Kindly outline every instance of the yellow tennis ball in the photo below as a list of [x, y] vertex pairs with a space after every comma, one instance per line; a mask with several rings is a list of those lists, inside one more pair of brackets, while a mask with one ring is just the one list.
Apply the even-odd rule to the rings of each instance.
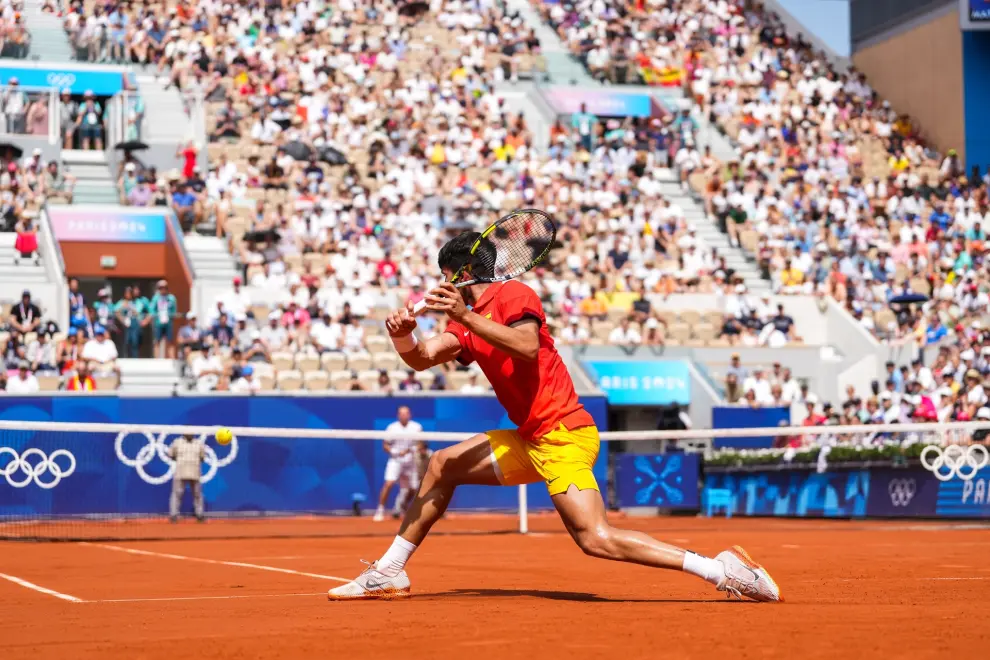
[[228, 428], [224, 427], [217, 430], [215, 434], [215, 438], [217, 442], [221, 445], [226, 445], [230, 443], [233, 437], [232, 431]]

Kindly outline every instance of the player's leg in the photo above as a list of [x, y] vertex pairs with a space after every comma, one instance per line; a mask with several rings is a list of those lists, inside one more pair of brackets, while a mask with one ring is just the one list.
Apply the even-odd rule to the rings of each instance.
[[679, 570], [695, 575], [736, 596], [746, 595], [757, 600], [779, 600], [779, 589], [763, 568], [757, 564], [739, 547], [724, 552], [712, 559], [657, 540], [645, 533], [613, 527], [608, 522], [604, 503], [592, 470], [598, 451], [598, 432], [593, 426], [571, 430], [561, 428], [529, 446], [529, 455], [546, 479], [552, 500], [567, 530], [582, 551], [593, 557], [639, 564], [656, 568]]
[[384, 483], [380, 492], [378, 505], [374, 517], [375, 522], [384, 520], [384, 513], [388, 498], [399, 477], [401, 467], [397, 459], [390, 457], [387, 462], [384, 477]]
[[494, 440], [489, 437], [510, 432], [493, 432], [489, 434], [480, 434], [456, 445], [434, 452], [416, 496], [408, 507], [397, 535], [382, 557], [353, 581], [328, 591], [329, 600], [344, 600], [408, 596], [410, 583], [404, 567], [437, 520], [444, 514], [457, 486], [466, 484], [495, 485], [502, 483], [494, 459]]

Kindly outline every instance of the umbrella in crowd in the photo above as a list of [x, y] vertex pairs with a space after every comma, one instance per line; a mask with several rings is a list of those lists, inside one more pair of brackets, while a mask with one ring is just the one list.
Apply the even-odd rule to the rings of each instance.
[[417, 17], [429, 10], [429, 3], [422, 0], [406, 0], [399, 9], [399, 14], [403, 16], [412, 17]]
[[340, 166], [349, 164], [342, 152], [335, 148], [326, 146], [321, 148], [318, 156], [319, 160], [327, 163], [332, 166]]
[[304, 161], [309, 160], [313, 153], [313, 149], [309, 146], [302, 142], [297, 140], [288, 143], [282, 147], [282, 151], [292, 158], [297, 161]]
[[20, 158], [23, 154], [23, 149], [15, 144], [9, 143], [0, 143], [0, 154], [5, 158]]
[[906, 292], [895, 296], [894, 296], [889, 300], [889, 304], [893, 305], [898, 304], [915, 304], [924, 303], [929, 300], [928, 296], [920, 293]]
[[127, 152], [147, 150], [149, 147], [147, 144], [137, 140], [131, 140], [119, 143], [115, 147], [115, 149]]

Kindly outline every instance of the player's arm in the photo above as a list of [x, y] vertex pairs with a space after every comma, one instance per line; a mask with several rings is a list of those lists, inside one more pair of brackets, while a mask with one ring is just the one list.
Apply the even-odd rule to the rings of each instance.
[[460, 293], [452, 284], [444, 282], [438, 285], [426, 297], [429, 309], [444, 313], [487, 342], [494, 347], [503, 351], [512, 357], [526, 361], [535, 361], [538, 357], [540, 320], [527, 315], [506, 326], [468, 310]]
[[454, 359], [461, 353], [461, 347], [457, 337], [447, 332], [420, 342], [412, 332], [418, 325], [412, 313], [413, 304], [409, 303], [406, 307], [392, 312], [386, 320], [386, 327], [396, 349], [404, 363], [416, 371], [422, 371]]
[[494, 347], [503, 351], [512, 357], [526, 361], [535, 361], [538, 355], [539, 345], [539, 321], [528, 317], [515, 322], [509, 326], [502, 325], [477, 313], [469, 311], [460, 321], [467, 329]]

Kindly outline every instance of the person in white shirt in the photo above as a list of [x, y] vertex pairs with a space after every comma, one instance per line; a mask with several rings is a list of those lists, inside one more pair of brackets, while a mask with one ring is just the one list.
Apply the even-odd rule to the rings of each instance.
[[241, 376], [233, 381], [230, 386], [230, 391], [235, 393], [248, 394], [254, 393], [260, 390], [260, 381], [253, 378], [253, 366], [247, 365], [241, 369]]
[[118, 357], [117, 349], [113, 342], [108, 339], [106, 328], [97, 324], [94, 328], [94, 338], [87, 341], [83, 348], [82, 358], [89, 362], [90, 370], [96, 375], [114, 373], [118, 372], [116, 361]]
[[570, 317], [568, 326], [562, 329], [560, 336], [561, 343], [569, 345], [574, 344], [583, 344], [588, 342], [590, 338], [587, 328], [581, 327], [579, 317], [573, 316]]
[[311, 326], [310, 335], [319, 352], [333, 351], [337, 351], [341, 350], [341, 342], [343, 338], [343, 331], [339, 323], [334, 322], [329, 313], [330, 312], [324, 311], [322, 319]]
[[222, 302], [224, 311], [230, 316], [236, 316], [240, 314], [246, 314], [251, 304], [250, 296], [247, 291], [242, 288], [242, 281], [240, 276], [234, 276], [232, 284], [232, 289], [222, 294], [218, 297], [217, 302]]
[[386, 466], [383, 486], [380, 492], [379, 503], [373, 519], [377, 522], [384, 520], [384, 511], [389, 494], [396, 483], [400, 482], [400, 492], [396, 499], [393, 509], [393, 517], [398, 518], [404, 504], [404, 491], [415, 492], [419, 485], [419, 477], [415, 457], [415, 439], [400, 434], [413, 434], [422, 432], [422, 426], [411, 419], [411, 412], [408, 406], [399, 406], [397, 413], [397, 420], [388, 425], [386, 432], [398, 435], [383, 442], [383, 447], [389, 457]]
[[642, 338], [638, 331], [632, 327], [628, 318], [625, 318], [620, 321], [620, 325], [612, 330], [608, 338], [609, 344], [623, 346], [635, 346], [641, 343]]
[[486, 388], [478, 383], [478, 376], [477, 372], [471, 372], [468, 382], [463, 385], [460, 389], [461, 393], [472, 394], [477, 394], [486, 392]]
[[770, 381], [765, 377], [764, 368], [755, 366], [753, 376], [747, 377], [743, 384], [743, 393], [753, 391], [759, 404], [767, 405], [771, 404], [773, 400]]
[[14, 394], [29, 394], [39, 392], [40, 388], [37, 378], [30, 370], [30, 364], [25, 360], [21, 360], [18, 365], [18, 372], [7, 380], [6, 392]]
[[208, 348], [206, 353], [201, 354], [193, 361], [192, 368], [193, 375], [196, 379], [196, 390], [199, 392], [208, 392], [216, 390], [220, 378], [223, 374], [224, 370], [223, 364], [216, 352], [215, 345], [211, 344]]

